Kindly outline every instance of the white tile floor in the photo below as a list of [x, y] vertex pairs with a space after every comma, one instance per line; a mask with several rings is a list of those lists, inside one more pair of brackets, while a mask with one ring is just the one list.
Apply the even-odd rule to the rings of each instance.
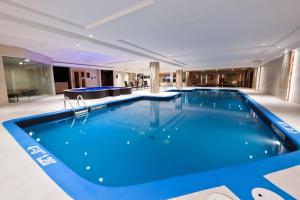
[[[25, 152], [1, 125], [0, 130], [0, 199], [10, 200], [17, 199], [29, 200], [52, 199], [50, 200], [70, 199], [40, 168]], [[18, 103], [0, 107], [0, 122], [19, 117], [42, 113], [61, 110], [64, 109], [63, 99], [63, 95], [57, 95], [38, 99], [34, 101]], [[300, 105], [293, 104], [282, 101], [275, 97], [262, 94], [252, 90], [248, 90], [242, 89], [257, 101], [266, 107], [278, 116], [298, 130], [300, 130]], [[149, 95], [149, 91], [146, 90], [142, 91], [136, 91], [131, 95], [126, 95], [115, 97], [109, 97], [97, 100], [92, 100], [86, 102], [90, 105], [97, 103], [103, 103], [110, 100], [127, 98], [130, 96]], [[163, 96], [170, 95], [170, 93], [161, 93]]]
[[[219, 186], [221, 187], [217, 187], [205, 190], [198, 192], [193, 193], [186, 195], [185, 195], [171, 199], [169, 200], [208, 200], [221, 199], [221, 198], [225, 200], [231, 199], [232, 200], [241, 200], [225, 186]], [[220, 197], [220, 195], [224, 195], [226, 196]]]
[[300, 167], [299, 165], [293, 167], [276, 172], [269, 174], [265, 175], [265, 178], [292, 196], [296, 199], [299, 199], [300, 197], [299, 182], [300, 184]]

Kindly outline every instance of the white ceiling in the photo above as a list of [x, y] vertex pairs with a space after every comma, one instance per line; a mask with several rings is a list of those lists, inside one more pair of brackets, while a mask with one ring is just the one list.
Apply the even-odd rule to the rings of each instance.
[[[121, 70], [138, 71], [147, 71], [149, 61], [155, 60], [160, 61], [162, 70], [174, 70], [179, 68], [192, 69], [201, 69], [248, 66], [253, 66], [260, 62], [265, 62], [282, 54], [285, 49], [292, 49], [300, 46], [300, 0], [121, 0], [91, 0], [87, 1], [67, 0], [0, 0], [0, 43], [23, 47], [36, 51], [50, 57], [55, 61], [96, 65], [112, 66]], [[80, 43], [80, 47], [75, 46]], [[90, 38], [91, 33], [94, 37]]]

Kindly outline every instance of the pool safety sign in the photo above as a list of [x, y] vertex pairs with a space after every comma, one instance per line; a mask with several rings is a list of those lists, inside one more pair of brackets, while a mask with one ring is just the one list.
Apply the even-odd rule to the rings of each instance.
[[32, 158], [33, 156], [34, 158], [39, 164], [43, 166], [47, 166], [51, 164], [53, 164], [57, 162], [54, 158], [50, 156], [43, 150], [38, 146], [30, 146], [27, 148], [27, 152], [28, 150], [31, 156], [32, 154]]

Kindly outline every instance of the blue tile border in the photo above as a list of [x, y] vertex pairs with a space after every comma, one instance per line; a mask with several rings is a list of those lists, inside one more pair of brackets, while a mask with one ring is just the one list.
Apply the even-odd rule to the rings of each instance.
[[[33, 120], [43, 117], [56, 116], [64, 114], [68, 115], [69, 110], [54, 112], [15, 119], [4, 122], [3, 125], [19, 144], [54, 182], [66, 192], [71, 197], [75, 199], [121, 199], [159, 199], [166, 199], [214, 187], [225, 185], [241, 199], [251, 199], [251, 190], [255, 187], [263, 187], [271, 190], [279, 194], [285, 199], [295, 199], [262, 177], [266, 174], [270, 173], [300, 164], [300, 133], [287, 124], [264, 107], [256, 102], [249, 96], [243, 92], [238, 91], [246, 100], [255, 111], [271, 126], [276, 130], [282, 139], [295, 144], [298, 150], [282, 155], [262, 160], [209, 171], [155, 181], [142, 184], [120, 187], [105, 187], [90, 182], [82, 178], [74, 172], [52, 154], [45, 149], [36, 141], [26, 133], [18, 126], [21, 122]], [[175, 98], [180, 94], [173, 95], [175, 96], [161, 97], [138, 96], [120, 100], [110, 101], [104, 104], [97, 104], [90, 107], [91, 110], [94, 107], [106, 105], [110, 106], [128, 101], [147, 99], [155, 99], [157, 100]], [[39, 159], [42, 156], [54, 159], [55, 163], [44, 166]], [[29, 147], [38, 147], [44, 154], [33, 154]], [[209, 89], [215, 91], [220, 89]], [[229, 90], [233, 92], [238, 90]]]

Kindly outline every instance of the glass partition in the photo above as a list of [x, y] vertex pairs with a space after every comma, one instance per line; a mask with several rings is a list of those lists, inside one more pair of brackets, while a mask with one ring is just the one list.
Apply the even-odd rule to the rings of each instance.
[[51, 81], [51, 69], [49, 65], [28, 59], [11, 57], [3, 57], [4, 70], [9, 102], [27, 101], [44, 95], [50, 95], [52, 90]]

